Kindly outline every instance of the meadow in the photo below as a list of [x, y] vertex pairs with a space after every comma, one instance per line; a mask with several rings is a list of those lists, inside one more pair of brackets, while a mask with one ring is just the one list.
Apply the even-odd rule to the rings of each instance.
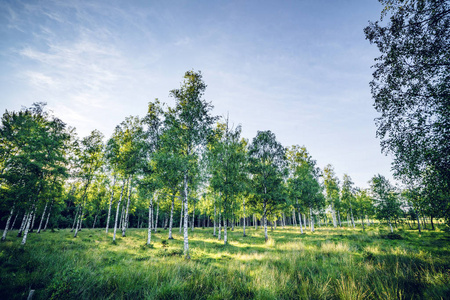
[[145, 245], [146, 229], [128, 229], [126, 238], [119, 237], [116, 243], [112, 243], [112, 233], [106, 235], [104, 229], [83, 229], [75, 239], [69, 230], [48, 230], [40, 234], [31, 233], [25, 246], [20, 245], [20, 239], [15, 237], [16, 231], [10, 232], [7, 241], [0, 244], [0, 299], [26, 299], [30, 290], [34, 290], [33, 299], [258, 299], [450, 299], [450, 234], [441, 230], [418, 232], [400, 228], [393, 234], [388, 234], [387, 228], [380, 226], [369, 226], [364, 233], [361, 229], [320, 227], [313, 233], [300, 234], [298, 228], [288, 227], [269, 231], [270, 240], [265, 243], [263, 229], [246, 228], [247, 237], [242, 237], [242, 227], [229, 232], [229, 244], [225, 245], [212, 235], [212, 228], [196, 228], [193, 232], [189, 232], [190, 260], [184, 260], [182, 253], [182, 236], [175, 229], [174, 240], [167, 240], [168, 231], [161, 229], [152, 234], [152, 243], [150, 247]]

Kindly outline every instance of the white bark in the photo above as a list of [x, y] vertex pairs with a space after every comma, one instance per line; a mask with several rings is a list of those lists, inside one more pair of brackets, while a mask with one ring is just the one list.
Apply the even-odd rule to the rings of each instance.
[[24, 229], [28, 219], [29, 213], [25, 212], [23, 218], [18, 232], [17, 237], [20, 237]]
[[42, 226], [43, 221], [44, 219], [48, 204], [48, 201], [47, 201], [44, 208], [41, 218], [37, 232], [38, 233], [40, 233]]
[[337, 212], [338, 216], [339, 227], [342, 227], [340, 215], [340, 212], [339, 211]]
[[129, 184], [128, 199], [125, 213], [123, 221], [122, 230], [122, 237], [125, 237], [126, 235], [126, 230], [128, 226], [128, 216], [130, 203], [131, 199], [132, 187], [132, 178], [130, 174], [128, 181], [129, 179]]
[[188, 210], [188, 177], [186, 173], [184, 175], [184, 197], [183, 201], [184, 207], [184, 254], [187, 260], [188, 259], [190, 258], [189, 253], [188, 232], [188, 217], [189, 219]]
[[301, 231], [301, 234], [305, 233], [303, 231], [302, 220], [300, 211], [298, 211], [299, 222]]
[[266, 205], [266, 201], [264, 201], [263, 204], [263, 210], [264, 212], [263, 217], [264, 227], [265, 241], [269, 240], [268, 239], [267, 224]]
[[157, 201], [157, 208], [155, 220], [154, 225], [154, 231], [156, 234], [158, 225], [159, 207], [159, 203]]
[[47, 227], [51, 213], [51, 211], [53, 204], [54, 200], [52, 200], [52, 202], [49, 208], [49, 212], [48, 210], [46, 221], [43, 229], [44, 232], [47, 228]]
[[16, 213], [13, 223], [11, 227], [11, 230], [14, 229], [15, 224], [18, 217], [19, 213]]
[[223, 219], [224, 225], [224, 245], [228, 244], [227, 243], [227, 224], [228, 226], [227, 222], [227, 218], [224, 217]]
[[122, 187], [120, 196], [119, 201], [117, 205], [115, 221], [113, 237], [113, 241], [117, 240], [116, 239], [116, 235], [119, 215], [120, 206], [122, 198], [125, 185], [126, 180], [124, 178], [123, 182], [123, 186]]
[[216, 236], [216, 206], [214, 203], [214, 227], [213, 236]]
[[246, 228], [246, 222], [245, 207], [245, 196], [243, 199], [243, 235], [245, 238], [246, 234], [245, 230]]
[[35, 203], [33, 203], [32, 207], [29, 214], [24, 231], [23, 238], [21, 244], [21, 245], [25, 245], [27, 238], [27, 237], [30, 227], [33, 216], [35, 212]]
[[351, 211], [351, 217], [352, 225], [355, 229], [354, 215], [353, 217], [352, 207], [350, 207]]
[[219, 211], [218, 222], [218, 233], [219, 231], [218, 236], [218, 240], [221, 240], [221, 211]]
[[116, 179], [116, 175], [114, 175], [113, 180], [113, 182], [111, 196], [109, 204], [108, 214], [107, 218], [106, 227], [106, 233], [108, 233], [109, 227], [110, 218], [111, 214], [112, 204], [114, 194], [114, 190]]
[[168, 239], [173, 239], [172, 234], [173, 220], [174, 206], [175, 194], [173, 194], [172, 197], [171, 210], [170, 214], [169, 231], [169, 235]]
[[332, 216], [333, 224], [334, 228], [337, 228], [337, 221], [336, 214], [334, 206], [334, 204], [333, 202], [331, 208]]
[[314, 221], [312, 213], [312, 210], [310, 206], [310, 224], [311, 232], [314, 232]]
[[5, 241], [6, 237], [9, 227], [10, 221], [13, 215], [14, 211], [14, 205], [11, 210], [8, 218], [6, 224], [5, 229], [2, 236], [1, 241]]
[[293, 208], [292, 213], [293, 226], [296, 226], [295, 209], [294, 210]]
[[147, 245], [150, 245], [151, 241], [151, 235], [153, 220], [153, 194], [152, 197], [151, 196], [149, 206], [148, 221], [148, 230]]
[[388, 220], [390, 228], [391, 233], [393, 233], [393, 229], [390, 218]]
[[183, 203], [182, 201], [180, 216], [180, 224], [179, 232], [181, 235], [182, 231], [183, 217], [184, 208]]

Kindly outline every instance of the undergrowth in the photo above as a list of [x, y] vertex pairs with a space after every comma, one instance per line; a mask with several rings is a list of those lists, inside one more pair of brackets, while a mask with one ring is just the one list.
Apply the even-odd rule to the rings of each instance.
[[117, 238], [116, 243], [112, 244], [112, 236], [99, 229], [94, 230], [84, 229], [74, 238], [69, 230], [50, 231], [39, 234], [30, 234], [27, 244], [22, 247], [12, 231], [8, 236], [7, 241], [0, 244], [0, 299], [25, 299], [31, 289], [35, 290], [34, 299], [253, 299], [400, 299], [450, 299], [450, 268], [449, 233], [441, 231], [423, 233], [420, 237], [416, 231], [400, 230], [393, 235], [373, 226], [363, 231], [357, 229], [321, 227], [314, 232], [301, 235], [298, 228], [278, 228], [270, 232], [270, 239], [265, 243], [263, 230], [246, 229], [247, 237], [243, 237], [241, 227], [228, 232], [228, 246], [212, 235], [212, 229], [199, 229], [189, 232], [190, 260], [183, 259], [183, 237], [176, 233], [173, 240], [167, 240], [168, 232], [163, 230], [152, 234], [152, 244], [146, 245], [146, 230], [129, 229], [126, 237]]

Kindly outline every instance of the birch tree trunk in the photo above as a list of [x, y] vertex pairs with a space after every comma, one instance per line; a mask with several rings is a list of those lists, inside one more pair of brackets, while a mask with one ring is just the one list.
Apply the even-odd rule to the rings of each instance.
[[219, 231], [218, 236], [218, 240], [221, 240], [221, 211], [219, 211], [218, 222], [218, 233]]
[[365, 231], [364, 220], [363, 222], [363, 218], [361, 215], [361, 223], [363, 231]]
[[158, 225], [159, 207], [159, 203], [157, 203], [157, 208], [155, 220], [154, 225], [154, 231], [156, 234]]
[[332, 216], [333, 224], [334, 228], [337, 228], [337, 224], [336, 213], [334, 206], [334, 203], [332, 203], [331, 212], [332, 212]]
[[81, 225], [83, 224], [81, 224], [83, 216], [83, 209], [84, 209], [83, 205], [79, 208], [81, 208], [81, 210], [79, 214], [79, 216], [75, 229], [74, 237], [77, 237], [77, 234], [80, 229], [81, 231]]
[[152, 197], [151, 196], [149, 206], [148, 219], [148, 230], [147, 245], [150, 245], [151, 241], [151, 235], [153, 220], [153, 194]]
[[173, 219], [174, 207], [175, 193], [173, 193], [172, 197], [171, 210], [170, 214], [169, 231], [169, 235], [168, 239], [173, 239], [172, 235]]
[[213, 236], [216, 236], [216, 206], [214, 203], [214, 227]]
[[41, 218], [37, 232], [38, 233], [40, 233], [42, 225], [44, 219], [48, 204], [48, 201], [47, 201], [44, 208]]
[[314, 232], [314, 221], [312, 213], [312, 210], [310, 206], [310, 224], [311, 232]]
[[245, 197], [243, 197], [243, 235], [245, 238], [246, 234], [245, 230], [246, 228], [246, 221], [245, 206]]
[[26, 224], [28, 219], [29, 213], [28, 213], [25, 211], [20, 227], [18, 232], [17, 237], [20, 237], [21, 236]]
[[116, 179], [116, 175], [114, 175], [113, 180], [113, 182], [111, 196], [109, 204], [108, 214], [107, 218], [106, 227], [106, 233], [108, 233], [109, 227], [110, 218], [111, 214], [112, 204], [114, 194], [114, 190]]
[[264, 228], [265, 240], [267, 243], [268, 238], [267, 225], [267, 214], [266, 216], [267, 210], [266, 205], [267, 205], [265, 200], [263, 203], [263, 212], [264, 212], [263, 216]]
[[295, 212], [295, 208], [294, 210], [293, 208], [292, 213], [293, 226], [296, 226], [296, 221]]
[[11, 230], [14, 229], [15, 224], [19, 214], [20, 213], [16, 213], [15, 216], [13, 223], [11, 227]]
[[305, 233], [303, 232], [302, 219], [301, 214], [299, 209], [298, 211], [299, 223], [301, 231], [301, 234]]
[[13, 215], [14, 211], [14, 205], [13, 205], [6, 223], [5, 229], [2, 236], [1, 241], [5, 241], [6, 237], [9, 227], [10, 221]]
[[31, 208], [29, 217], [28, 217], [26, 226], [25, 227], [23, 237], [21, 244], [21, 245], [25, 245], [26, 243], [27, 237], [33, 216], [35, 213], [36, 205], [35, 207], [35, 202], [33, 202], [32, 208]]
[[75, 228], [76, 223], [78, 219], [79, 209], [80, 211], [80, 206], [78, 205], [76, 209], [76, 213], [74, 219], [71, 231], [72, 233]]
[[224, 225], [224, 245], [228, 244], [227, 243], [227, 224], [228, 226], [227, 222], [227, 218], [224, 217], [223, 219]]
[[354, 215], [353, 217], [352, 207], [350, 207], [351, 213], [351, 219], [353, 228], [355, 228]]
[[342, 227], [340, 215], [339, 209], [337, 213], [338, 215], [339, 228], [340, 227]]
[[388, 220], [389, 224], [391, 233], [393, 233], [393, 230], [390, 217], [389, 218]]
[[122, 230], [122, 237], [125, 237], [126, 235], [126, 230], [128, 226], [128, 215], [131, 198], [132, 186], [132, 176], [130, 175], [128, 179], [129, 183], [128, 199], [125, 213], [123, 221]]
[[113, 242], [115, 242], [116, 238], [117, 227], [118, 223], [119, 214], [120, 206], [122, 199], [124, 189], [126, 181], [124, 178], [123, 183], [120, 196], [119, 199], [119, 201], [117, 205], [115, 221], [113, 237]]
[[95, 226], [98, 215], [98, 211], [97, 214], [95, 216], [92, 229], [95, 229]]
[[180, 219], [179, 233], [181, 234], [182, 232], [183, 216], [184, 209], [183, 202], [181, 206]]
[[189, 253], [188, 232], [188, 217], [189, 219], [188, 210], [188, 177], [186, 172], [184, 175], [184, 197], [183, 201], [184, 209], [184, 254], [186, 259], [190, 259]]
[[419, 233], [421, 233], [421, 229], [420, 220], [419, 214], [420, 213], [416, 212], [416, 216], [417, 220]]
[[195, 230], [194, 229], [195, 223], [195, 200], [193, 203], [193, 211], [192, 216], [191, 231]]
[[54, 199], [53, 199], [49, 208], [49, 212], [48, 210], [46, 221], [44, 226], [43, 231], [46, 231], [48, 224], [51, 213], [52, 207], [53, 207]]

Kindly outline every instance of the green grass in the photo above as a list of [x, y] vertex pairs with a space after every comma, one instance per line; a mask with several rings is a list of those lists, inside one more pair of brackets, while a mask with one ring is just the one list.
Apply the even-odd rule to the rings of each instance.
[[26, 299], [30, 289], [36, 290], [33, 299], [247, 299], [408, 299], [450, 299], [450, 234], [442, 231], [425, 231], [420, 237], [416, 231], [398, 230], [398, 236], [389, 237], [388, 232], [372, 226], [365, 233], [358, 229], [347, 229], [317, 228], [315, 233], [299, 234], [299, 229], [290, 227], [284, 229], [280, 228], [269, 233], [270, 240], [265, 243], [262, 229], [247, 228], [247, 237], [242, 237], [242, 229], [229, 230], [229, 244], [225, 246], [212, 235], [212, 229], [196, 229], [188, 234], [191, 260], [187, 261], [182, 256], [182, 237], [175, 229], [174, 240], [167, 240], [168, 232], [163, 230], [152, 234], [152, 247], [145, 246], [146, 230], [129, 229], [125, 238], [119, 237], [116, 243], [112, 244], [112, 233], [106, 235], [103, 229], [92, 230], [83, 229], [75, 239], [69, 230], [49, 231], [39, 234], [30, 234], [26, 245], [22, 247], [14, 231], [9, 233], [7, 241], [0, 244], [0, 299]]

